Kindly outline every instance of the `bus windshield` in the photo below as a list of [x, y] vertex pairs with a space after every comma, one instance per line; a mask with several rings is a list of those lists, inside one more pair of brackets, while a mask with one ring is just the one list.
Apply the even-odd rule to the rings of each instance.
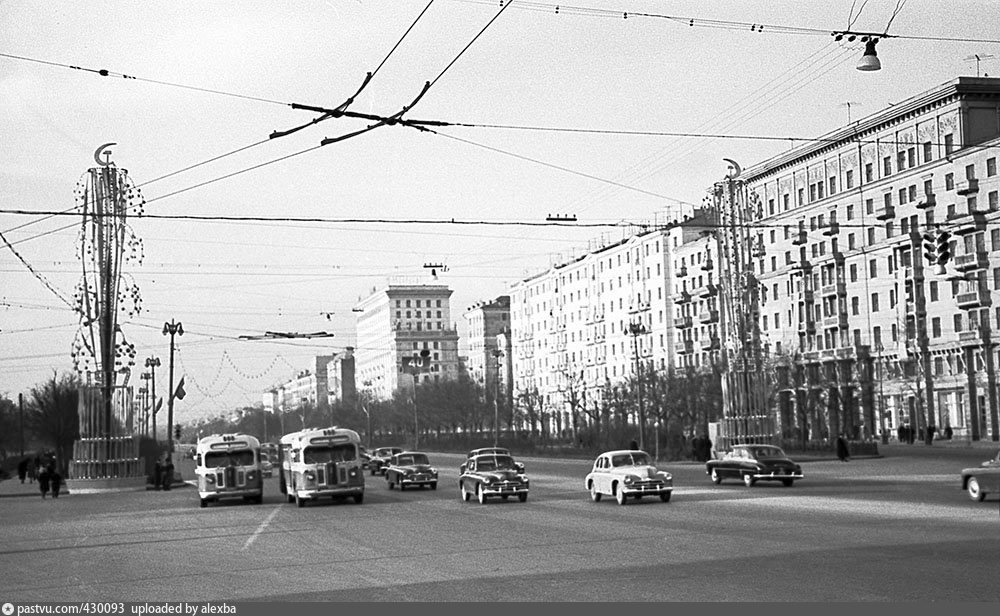
[[342, 445], [314, 445], [306, 447], [303, 454], [303, 462], [307, 464], [323, 464], [331, 462], [340, 462], [351, 461], [355, 459], [355, 447], [352, 443]]
[[230, 466], [249, 466], [254, 464], [254, 454], [252, 450], [241, 450], [239, 451], [211, 451], [206, 453], [204, 457], [204, 466], [210, 468]]

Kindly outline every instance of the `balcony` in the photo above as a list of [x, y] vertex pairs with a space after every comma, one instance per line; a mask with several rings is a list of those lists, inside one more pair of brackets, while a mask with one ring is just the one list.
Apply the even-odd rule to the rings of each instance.
[[894, 206], [890, 205], [885, 205], [875, 210], [875, 218], [882, 221], [891, 220], [895, 219], [895, 210]]
[[682, 278], [687, 277], [688, 273], [686, 266], [681, 266], [675, 273], [675, 277], [678, 278]]
[[926, 193], [921, 200], [920, 200], [915, 204], [916, 208], [921, 209], [928, 209], [934, 207], [936, 204], [936, 197], [934, 193]]
[[835, 217], [831, 216], [830, 220], [821, 225], [822, 233], [825, 236], [833, 236], [839, 234], [840, 230], [839, 224]]
[[924, 267], [916, 268], [909, 266], [907, 267], [901, 268], [900, 272], [901, 271], [905, 280], [914, 280], [920, 282], [924, 281]]
[[709, 310], [701, 312], [699, 319], [700, 323], [705, 324], [710, 324], [718, 322], [719, 314], [717, 310]]
[[977, 329], [969, 330], [958, 332], [959, 344], [963, 347], [977, 347], [984, 343], [983, 342], [981, 332]]
[[802, 353], [802, 359], [803, 363], [814, 363], [820, 361], [820, 351], [808, 351]]
[[699, 296], [704, 299], [710, 298], [716, 295], [718, 289], [716, 285], [711, 283], [701, 288]]
[[813, 334], [816, 332], [816, 324], [814, 320], [807, 320], [799, 323], [799, 329], [800, 333]]
[[691, 316], [682, 316], [674, 318], [674, 327], [680, 329], [693, 327], [693, 320]]
[[713, 260], [710, 257], [703, 262], [701, 269], [704, 271], [709, 271], [713, 270], [714, 266]]
[[702, 351], [712, 351], [720, 349], [720, 342], [718, 337], [711, 337], [700, 340], [700, 344]]
[[959, 309], [972, 309], [991, 305], [990, 293], [977, 290], [965, 293], [960, 293], [955, 296], [956, 303]]
[[913, 316], [922, 317], [926, 315], [926, 309], [915, 302], [911, 301], [907, 301], [905, 304], [905, 311], [906, 315]]
[[800, 229], [797, 233], [793, 234], [793, 239], [792, 243], [795, 245], [802, 245], [806, 244], [808, 240], [807, 233], [804, 228], [800, 228]]
[[681, 354], [688, 354], [693, 353], [694, 344], [692, 340], [685, 339], [678, 342], [676, 349], [676, 353]]
[[989, 264], [987, 253], [984, 251], [977, 251], [977, 252], [958, 255], [954, 256], [954, 268], [960, 272], [967, 272], [979, 270], [987, 268]]
[[956, 194], [964, 196], [974, 194], [979, 191], [979, 183], [977, 178], [971, 178], [964, 181], [956, 183]]
[[804, 274], [808, 274], [812, 269], [812, 263], [807, 259], [800, 259], [792, 261], [791, 266], [792, 271], [799, 272]]
[[870, 348], [866, 345], [850, 345], [843, 347], [838, 347], [836, 350], [836, 357], [839, 359], [845, 359], [862, 358], [867, 357]]
[[682, 291], [675, 295], [674, 298], [675, 303], [682, 304], [686, 303], [691, 301], [691, 294], [686, 291]]
[[821, 288], [821, 294], [823, 297], [838, 296], [846, 296], [847, 294], [845, 282], [836, 282], [836, 283], [824, 285]]
[[848, 316], [845, 312], [840, 314], [823, 318], [823, 325], [824, 329], [833, 328], [845, 329], [848, 328]]
[[808, 290], [804, 290], [799, 292], [799, 298], [798, 298], [800, 302], [810, 303], [814, 303], [814, 291], [810, 289]]

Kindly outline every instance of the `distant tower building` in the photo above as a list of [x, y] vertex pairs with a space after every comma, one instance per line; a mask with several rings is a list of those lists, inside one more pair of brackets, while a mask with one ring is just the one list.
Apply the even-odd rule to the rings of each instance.
[[426, 372], [417, 376], [420, 381], [456, 380], [459, 374], [458, 333], [451, 321], [450, 306], [451, 289], [442, 284], [389, 284], [385, 289], [377, 291], [359, 303], [355, 310], [360, 313], [357, 322], [357, 347], [355, 353], [355, 369], [357, 382], [377, 398], [388, 399], [401, 384], [410, 382], [408, 375], [401, 379], [403, 360], [428, 350], [430, 363]]
[[355, 368], [354, 347], [347, 347], [343, 353], [337, 354], [327, 366], [327, 380], [329, 396], [329, 401], [331, 405], [341, 402], [352, 404], [357, 398], [355, 375]]

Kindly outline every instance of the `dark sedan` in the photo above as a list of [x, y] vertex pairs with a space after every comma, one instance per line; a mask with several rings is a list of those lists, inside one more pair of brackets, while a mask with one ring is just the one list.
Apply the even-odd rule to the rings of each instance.
[[517, 496], [520, 502], [526, 502], [530, 488], [528, 478], [521, 472], [511, 456], [499, 454], [480, 454], [466, 461], [466, 468], [459, 479], [460, 494], [463, 501], [469, 501], [474, 494], [479, 502], [483, 505], [489, 497], [499, 496], [505, 501], [511, 496]]
[[792, 486], [794, 481], [803, 478], [801, 466], [789, 459], [782, 449], [773, 445], [743, 444], [734, 446], [720, 458], [709, 460], [706, 464], [706, 472], [715, 484], [720, 484], [724, 478], [741, 479], [747, 487], [751, 487], [758, 481], [764, 480], [779, 481], [785, 486]]
[[983, 501], [987, 493], [1000, 493], [1000, 450], [995, 457], [982, 463], [979, 467], [974, 467], [963, 469], [961, 474], [962, 482], [962, 489], [966, 490], [970, 498], [975, 501]]
[[369, 460], [368, 465], [371, 475], [384, 474], [386, 467], [392, 456], [403, 452], [403, 449], [399, 447], [381, 447], [373, 450]]
[[428, 486], [433, 490], [437, 488], [438, 472], [430, 463], [427, 455], [419, 452], [403, 452], [392, 456], [385, 469], [385, 473], [388, 488], [393, 489], [397, 484], [402, 492], [407, 487], [417, 486], [421, 487]]

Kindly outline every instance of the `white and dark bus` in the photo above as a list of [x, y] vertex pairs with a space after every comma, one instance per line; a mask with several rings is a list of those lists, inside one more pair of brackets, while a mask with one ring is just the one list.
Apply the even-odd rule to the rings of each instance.
[[281, 472], [280, 487], [289, 502], [294, 502], [302, 508], [307, 501], [329, 496], [335, 499], [349, 497], [359, 504], [363, 502], [365, 485], [360, 452], [360, 438], [357, 432], [344, 428], [331, 427], [320, 429], [308, 429], [284, 435], [279, 441], [279, 455]]
[[241, 434], [216, 434], [199, 439], [195, 452], [196, 473], [201, 507], [206, 507], [209, 502], [239, 498], [258, 504], [262, 502], [263, 494], [263, 481], [260, 463], [260, 445], [258, 439], [252, 436]]

